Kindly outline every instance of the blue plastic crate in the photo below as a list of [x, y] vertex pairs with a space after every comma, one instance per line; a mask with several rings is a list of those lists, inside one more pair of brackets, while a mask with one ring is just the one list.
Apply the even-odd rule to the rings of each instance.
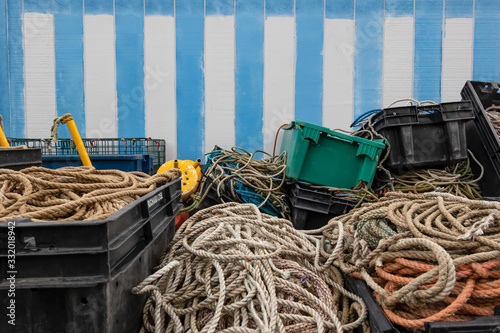
[[[98, 170], [115, 169], [127, 172], [136, 171], [141, 171], [150, 174], [153, 172], [153, 154], [136, 154], [134, 155], [89, 155], [92, 165]], [[42, 155], [42, 166], [47, 168], [54, 169], [70, 166], [83, 166], [79, 155]]]

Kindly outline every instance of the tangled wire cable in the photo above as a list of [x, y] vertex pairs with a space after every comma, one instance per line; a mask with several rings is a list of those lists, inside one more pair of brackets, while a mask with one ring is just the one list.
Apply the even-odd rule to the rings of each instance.
[[0, 169], [0, 222], [16, 218], [30, 218], [34, 221], [52, 221], [95, 220], [105, 218], [131, 202], [155, 189], [158, 184], [165, 184], [181, 176], [179, 169], [172, 169], [167, 172], [150, 176], [141, 172], [125, 172], [117, 170], [96, 170], [92, 167], [66, 167], [55, 170], [39, 167], [32, 167], [17, 171], [6, 169]]
[[[230, 150], [215, 150], [210, 153], [203, 174], [204, 178], [198, 192], [194, 197], [194, 204], [185, 210], [189, 211], [198, 207], [210, 190], [214, 191], [221, 202], [225, 202], [224, 197], [232, 201], [242, 203], [252, 203], [258, 206], [261, 212], [271, 215], [290, 219], [290, 209], [284, 188], [285, 181], [286, 153], [273, 157], [262, 151], [257, 151], [250, 153], [239, 147], [234, 147]], [[254, 157], [261, 152], [266, 158], [259, 160]]]
[[149, 294], [144, 310], [142, 332], [204, 332], [319, 332], [332, 331], [341, 332], [361, 325], [366, 317], [366, 307], [360, 298], [344, 289], [341, 274], [331, 263], [338, 257], [342, 244], [343, 229], [341, 224], [328, 226], [329, 230], [336, 230], [336, 246], [332, 253], [326, 254], [322, 249], [324, 237], [317, 238], [295, 230], [289, 221], [263, 214], [252, 204], [227, 203], [200, 211], [186, 221], [175, 235], [170, 248], [156, 272], [132, 290], [135, 294]]
[[[500, 203], [466, 199], [444, 193], [433, 193], [417, 194], [389, 193], [378, 202], [352, 211], [329, 223], [335, 224], [344, 223], [347, 231], [345, 249], [340, 254], [339, 264], [343, 272], [365, 280], [375, 292], [378, 301], [391, 321], [408, 328], [423, 329], [425, 321], [455, 321], [468, 320], [477, 315], [492, 315], [496, 304], [500, 304]], [[328, 232], [323, 237], [332, 237]]]

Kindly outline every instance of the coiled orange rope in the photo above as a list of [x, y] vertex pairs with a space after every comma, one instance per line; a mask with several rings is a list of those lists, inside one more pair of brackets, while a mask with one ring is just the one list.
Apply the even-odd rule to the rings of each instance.
[[[439, 302], [431, 303], [419, 308], [411, 308], [407, 305], [402, 304], [392, 309], [385, 309], [385, 313], [391, 321], [402, 326], [410, 328], [422, 328], [425, 322], [442, 321], [457, 321], [470, 320], [477, 316], [489, 316], [494, 315], [494, 306], [500, 303], [500, 258], [480, 263], [463, 264], [456, 267], [456, 281], [449, 295]], [[438, 266], [415, 260], [410, 260], [399, 257], [381, 267], [376, 267], [376, 273], [380, 286], [389, 292], [393, 292], [410, 283], [417, 277]], [[424, 290], [431, 288], [435, 282], [435, 277], [420, 287]], [[376, 298], [381, 299], [380, 295]]]
[[376, 203], [364, 206], [338, 218], [333, 222], [343, 223], [346, 233], [344, 237], [345, 248], [341, 253], [339, 264], [344, 273], [363, 279], [374, 291], [375, 297], [391, 321], [406, 328], [422, 330], [425, 322], [470, 320], [478, 316], [494, 315], [494, 306], [500, 304], [500, 203], [466, 199], [448, 194], [434, 192], [419, 195], [398, 193], [391, 193]]

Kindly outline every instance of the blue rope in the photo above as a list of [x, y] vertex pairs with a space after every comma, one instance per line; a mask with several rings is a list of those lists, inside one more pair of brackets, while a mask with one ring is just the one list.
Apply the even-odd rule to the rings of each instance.
[[[257, 206], [261, 205], [265, 201], [265, 197], [255, 192], [252, 188], [247, 186], [240, 181], [235, 180], [233, 181], [234, 191], [238, 196], [241, 202], [246, 203], [251, 203]], [[279, 217], [281, 215], [278, 209], [268, 201], [260, 208], [261, 213], [262, 212], [270, 215]], [[213, 151], [208, 154], [207, 162], [203, 171], [204, 175], [213, 164], [213, 159], [220, 155], [222, 155], [221, 151]], [[234, 161], [224, 163], [225, 166], [229, 166], [233, 168], [240, 168], [240, 163]]]
[[363, 120], [367, 119], [370, 116], [379, 112], [384, 111], [381, 109], [374, 109], [369, 111], [368, 111], [359, 116], [354, 121], [350, 126], [352, 128], [356, 127], [360, 127], [359, 123]]

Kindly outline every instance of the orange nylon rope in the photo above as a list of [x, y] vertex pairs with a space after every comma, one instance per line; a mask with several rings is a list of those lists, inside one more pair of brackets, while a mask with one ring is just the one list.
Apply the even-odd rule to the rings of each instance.
[[[484, 262], [460, 265], [455, 268], [457, 281], [449, 296], [445, 297], [443, 301], [435, 303], [430, 303], [426, 306], [416, 309], [400, 303], [393, 309], [384, 309], [387, 316], [392, 322], [407, 328], [423, 328], [425, 322], [442, 321], [456, 321], [469, 320], [476, 316], [489, 316], [494, 315], [494, 306], [500, 304], [500, 258]], [[400, 258], [396, 258], [391, 262], [387, 262], [381, 267], [377, 267], [374, 279], [381, 287], [388, 291], [393, 292], [408, 284], [420, 275], [438, 266], [419, 261]], [[436, 276], [418, 289], [428, 289], [437, 281]], [[381, 295], [375, 294], [379, 300]]]

